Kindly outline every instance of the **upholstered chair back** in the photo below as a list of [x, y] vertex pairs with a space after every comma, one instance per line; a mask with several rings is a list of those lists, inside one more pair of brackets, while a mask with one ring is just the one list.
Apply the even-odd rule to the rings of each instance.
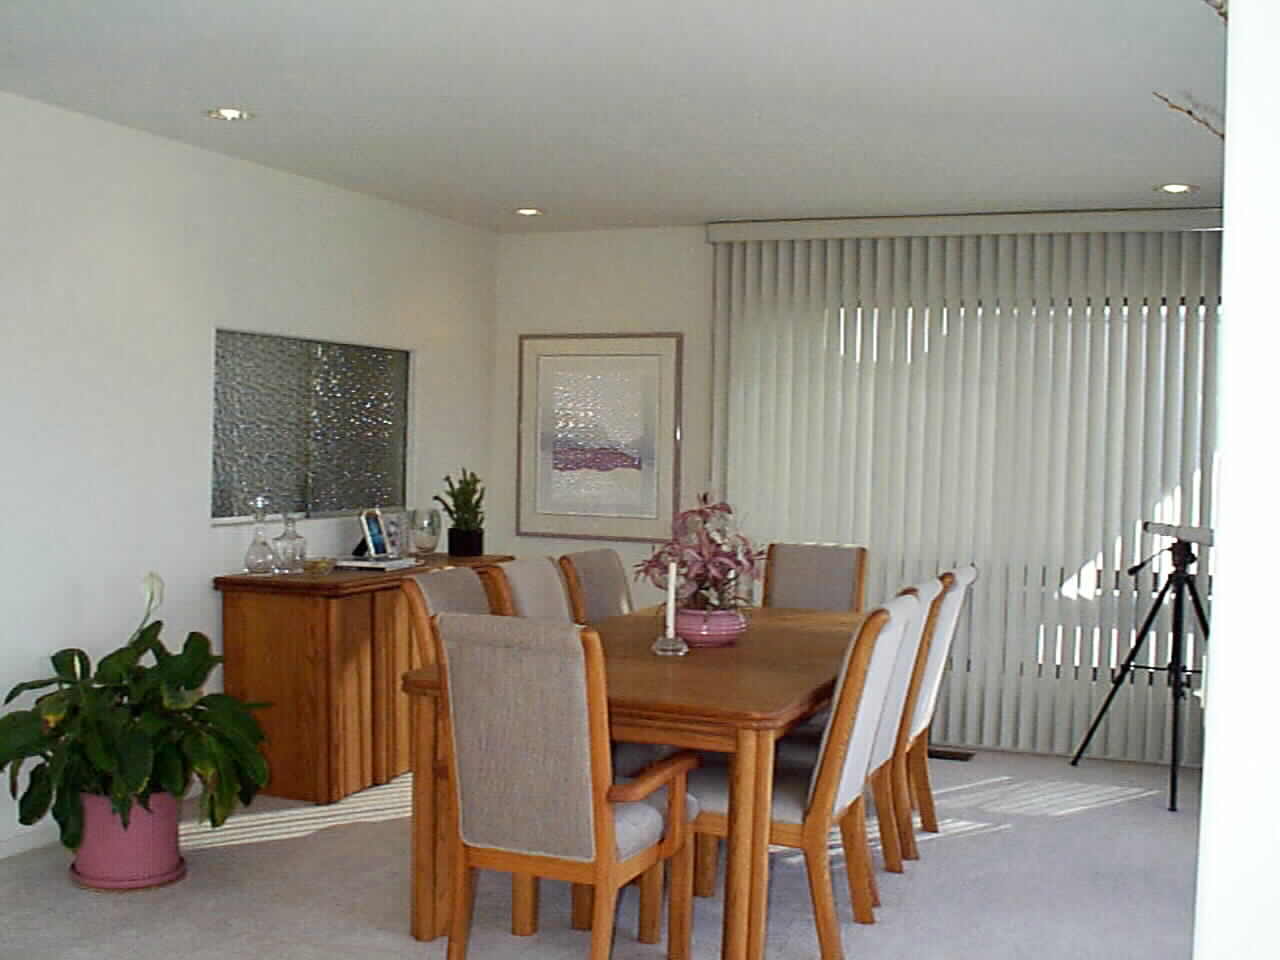
[[[900, 596], [881, 607], [889, 616], [876, 637], [861, 691], [855, 690], [849, 681], [850, 667], [858, 647], [858, 634], [852, 639], [844, 655], [833, 698], [833, 707], [821, 740], [818, 758], [810, 783], [808, 803], [812, 803], [821, 776], [837, 776], [837, 785], [833, 795], [833, 815], [857, 799], [865, 786], [871, 753], [887, 693], [907, 627], [916, 614], [919, 604], [914, 596]], [[843, 700], [851, 696], [856, 702], [853, 724], [842, 754], [833, 730]]]
[[551, 619], [570, 624], [574, 619], [569, 603], [559, 565], [552, 557], [533, 557], [520, 559], [501, 564], [498, 568], [505, 578], [511, 606], [511, 612], [515, 617]]
[[874, 771], [892, 758], [896, 746], [911, 683], [912, 676], [928, 619], [928, 614], [935, 600], [941, 593], [942, 585], [936, 578], [913, 586], [903, 593], [914, 594], [918, 606], [906, 624], [903, 638], [886, 693], [882, 712], [870, 758], [869, 770]]
[[592, 743], [586, 665], [581, 628], [569, 623], [535, 619], [443, 613], [436, 619], [447, 697], [462, 840], [473, 846], [589, 862], [595, 858], [592, 750], [603, 749], [607, 768], [608, 745]]
[[592, 624], [609, 617], [631, 613], [633, 608], [627, 575], [620, 556], [616, 550], [606, 548], [572, 553], [559, 558], [572, 599], [574, 593], [582, 609], [574, 609], [574, 616], [579, 622]]
[[491, 612], [488, 598], [482, 582], [475, 570], [467, 567], [452, 567], [419, 574], [414, 577], [421, 590], [429, 612], [433, 614], [450, 612], [460, 613], [487, 614]]
[[768, 549], [764, 582], [763, 605], [767, 607], [801, 608], [837, 611], [860, 611], [864, 608], [868, 552], [865, 547], [848, 545], [773, 543]]
[[930, 725], [939, 693], [945, 666], [956, 631], [963, 606], [972, 585], [977, 580], [978, 568], [972, 564], [948, 571], [953, 578], [952, 584], [942, 599], [909, 730], [910, 737], [916, 737]]

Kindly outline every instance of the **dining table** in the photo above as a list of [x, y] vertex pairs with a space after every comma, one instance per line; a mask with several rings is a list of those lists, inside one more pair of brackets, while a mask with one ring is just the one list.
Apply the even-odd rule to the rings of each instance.
[[[844, 651], [866, 614], [779, 608], [744, 609], [747, 627], [731, 646], [692, 648], [685, 656], [657, 656], [651, 648], [663, 625], [662, 614], [648, 611], [607, 618], [589, 625], [599, 633], [605, 654], [611, 738], [616, 741], [663, 745], [728, 754], [730, 786], [721, 954], [727, 960], [763, 959], [768, 906], [769, 834], [776, 740], [830, 701]], [[413, 701], [412, 935], [421, 940], [432, 940], [448, 931], [448, 843], [443, 829], [447, 799], [441, 719], [436, 708], [440, 677], [433, 664], [404, 674], [403, 688]]]

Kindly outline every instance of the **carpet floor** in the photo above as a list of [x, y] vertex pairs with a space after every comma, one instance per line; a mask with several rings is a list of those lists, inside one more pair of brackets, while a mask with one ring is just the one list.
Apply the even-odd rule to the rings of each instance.
[[[1061, 758], [982, 752], [969, 762], [931, 761], [942, 827], [940, 835], [922, 835], [921, 858], [900, 875], [878, 872], [882, 903], [875, 926], [853, 924], [837, 834], [833, 835], [834, 868], [845, 950], [849, 958], [1028, 960], [1177, 960], [1191, 955], [1199, 787], [1197, 770], [1181, 774], [1178, 813], [1167, 811], [1167, 768], [1089, 760], [1074, 769]], [[261, 798], [217, 831], [185, 824], [183, 845], [190, 875], [170, 887], [126, 893], [95, 893], [76, 888], [67, 875], [70, 854], [54, 846], [0, 860], [0, 956], [56, 960], [236, 960], [265, 957], [293, 960], [443, 958], [445, 942], [420, 943], [409, 937], [409, 777], [323, 808]], [[582, 958], [588, 935], [570, 929], [568, 887], [543, 881], [540, 934], [520, 939], [509, 934], [509, 885], [506, 875], [480, 873], [470, 957]], [[802, 857], [797, 852], [779, 849], [772, 854], [767, 957], [808, 960], [818, 955]], [[618, 960], [665, 957], [665, 945], [642, 945], [635, 940], [636, 893], [632, 888], [621, 899], [613, 956]], [[721, 905], [718, 898], [695, 900], [694, 956], [700, 960], [719, 957]]]

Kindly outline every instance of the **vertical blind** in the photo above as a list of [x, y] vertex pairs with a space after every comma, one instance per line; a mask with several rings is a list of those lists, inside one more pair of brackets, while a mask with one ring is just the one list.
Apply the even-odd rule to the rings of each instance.
[[[955, 642], [932, 734], [938, 742], [1068, 754], [1082, 736], [1171, 568], [1167, 551], [1135, 579], [1125, 569], [1171, 542], [1142, 533], [1142, 521], [1211, 526], [1215, 447], [1215, 356], [1219, 309], [1219, 235], [1214, 232], [1116, 232], [748, 241], [716, 243], [717, 477], [748, 531], [764, 540], [858, 542], [870, 548], [869, 602], [957, 563], [976, 562], [982, 571]], [[1111, 707], [1089, 755], [1155, 761], [1168, 757], [1170, 698], [1165, 674], [1136, 669]], [[1167, 665], [1172, 637], [1171, 603], [1165, 603], [1136, 663], [1151, 667]], [[1199, 758], [1201, 730], [1199, 700], [1191, 698], [1183, 756]], [[1189, 602], [1186, 615], [1191, 664], [1200, 665], [1203, 655]], [[1200, 593], [1209, 602], [1209, 549], [1200, 549]]]

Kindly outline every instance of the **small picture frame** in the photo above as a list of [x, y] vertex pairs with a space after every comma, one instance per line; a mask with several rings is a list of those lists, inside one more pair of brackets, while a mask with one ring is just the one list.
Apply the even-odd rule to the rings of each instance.
[[390, 556], [387, 532], [380, 510], [376, 507], [363, 510], [360, 514], [360, 521], [367, 547], [367, 557], [372, 558], [386, 558]]
[[388, 553], [391, 558], [400, 558], [407, 557], [411, 553], [410, 534], [408, 527], [408, 521], [406, 511], [399, 509], [383, 511], [382, 518]]

